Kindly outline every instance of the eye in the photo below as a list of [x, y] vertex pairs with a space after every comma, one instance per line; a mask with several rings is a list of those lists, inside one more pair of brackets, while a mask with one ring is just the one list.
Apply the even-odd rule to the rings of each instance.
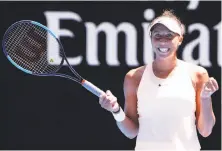
[[156, 33], [152, 36], [157, 39], [161, 38], [161, 35], [158, 33]]
[[169, 33], [169, 34], [166, 35], [166, 38], [171, 39], [173, 38], [173, 35]]

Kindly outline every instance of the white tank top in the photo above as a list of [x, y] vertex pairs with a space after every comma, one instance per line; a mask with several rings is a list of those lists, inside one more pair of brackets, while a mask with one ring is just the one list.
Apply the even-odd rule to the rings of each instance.
[[193, 86], [190, 73], [188, 70], [190, 64], [177, 59], [177, 65], [168, 78], [164, 79], [161, 79], [155, 76], [153, 72], [152, 64], [146, 66], [138, 88], [137, 95], [138, 100], [137, 105], [137, 109], [139, 116], [139, 130], [136, 142], [135, 150], [159, 150], [167, 151], [165, 150], [178, 151], [196, 151], [200, 150], [200, 146], [197, 134], [195, 120], [196, 101], [195, 100], [195, 90]]

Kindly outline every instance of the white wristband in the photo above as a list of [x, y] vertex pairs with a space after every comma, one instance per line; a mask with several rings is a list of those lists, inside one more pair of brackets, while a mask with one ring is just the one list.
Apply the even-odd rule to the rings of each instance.
[[114, 119], [119, 122], [123, 121], [125, 118], [125, 114], [121, 107], [120, 107], [119, 111], [116, 113], [114, 113], [112, 112]]

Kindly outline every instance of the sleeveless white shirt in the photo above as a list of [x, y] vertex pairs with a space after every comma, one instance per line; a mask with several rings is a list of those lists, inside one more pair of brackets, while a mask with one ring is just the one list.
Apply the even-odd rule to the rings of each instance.
[[139, 116], [139, 131], [137, 137], [135, 150], [156, 150], [160, 151], [161, 150], [165, 151], [169, 150], [174, 151], [196, 151], [200, 150], [200, 146], [197, 134], [195, 120], [196, 101], [195, 100], [195, 90], [193, 86], [190, 73], [188, 70], [190, 64], [177, 59], [177, 65], [173, 71], [171, 72], [170, 76], [165, 79], [161, 79], [155, 76], [153, 72], [152, 64], [146, 66], [138, 88], [137, 95], [138, 100], [137, 105], [137, 109]]

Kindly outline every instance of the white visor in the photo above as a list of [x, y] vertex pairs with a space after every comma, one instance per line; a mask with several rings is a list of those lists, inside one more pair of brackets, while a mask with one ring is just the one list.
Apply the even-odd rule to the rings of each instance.
[[165, 26], [171, 31], [180, 35], [181, 37], [182, 35], [182, 29], [178, 22], [176, 20], [169, 17], [160, 17], [158, 18], [150, 25], [149, 30], [151, 36], [151, 30], [153, 26], [154, 28], [154, 25], [159, 24], [161, 24]]

